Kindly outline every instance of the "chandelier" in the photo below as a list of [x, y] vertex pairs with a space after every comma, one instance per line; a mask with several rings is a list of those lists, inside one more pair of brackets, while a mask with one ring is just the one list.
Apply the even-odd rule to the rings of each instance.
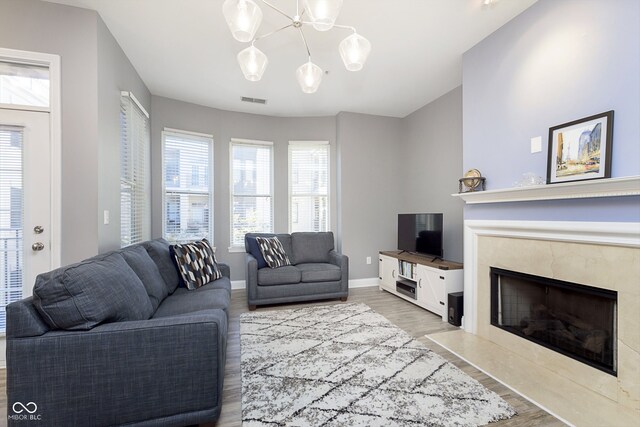
[[291, 16], [265, 0], [260, 1], [288, 19], [291, 23], [267, 34], [256, 37], [255, 35], [261, 23], [263, 14], [259, 6], [252, 0], [225, 0], [223, 7], [223, 12], [225, 19], [234, 38], [241, 42], [250, 42], [252, 45], [238, 53], [237, 59], [245, 78], [250, 81], [260, 81], [268, 63], [267, 56], [255, 46], [258, 41], [289, 28], [299, 31], [306, 50], [308, 61], [300, 66], [296, 72], [298, 82], [303, 92], [308, 93], [316, 92], [322, 80], [323, 70], [311, 61], [311, 53], [303, 29], [307, 26], [311, 26], [318, 31], [326, 31], [336, 28], [349, 30], [353, 32], [339, 43], [339, 52], [347, 71], [358, 71], [362, 69], [371, 50], [371, 44], [368, 40], [357, 33], [354, 27], [335, 24], [344, 0], [303, 0], [303, 10], [300, 9], [300, 0], [296, 0], [296, 15]]

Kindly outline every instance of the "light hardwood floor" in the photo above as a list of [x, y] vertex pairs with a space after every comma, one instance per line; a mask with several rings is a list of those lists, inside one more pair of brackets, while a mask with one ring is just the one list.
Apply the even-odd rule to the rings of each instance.
[[[509, 420], [501, 421], [490, 425], [495, 427], [532, 426], [564, 426], [561, 422], [525, 399], [424, 337], [427, 334], [455, 329], [455, 327], [441, 321], [441, 318], [399, 298], [386, 292], [379, 291], [377, 287], [351, 289], [348, 302], [358, 302], [366, 304], [414, 337], [426, 346], [454, 364], [486, 387], [498, 394], [515, 408], [518, 415]], [[241, 391], [239, 318], [240, 314], [248, 311], [245, 290], [233, 290], [229, 324], [227, 358], [224, 383], [223, 404], [221, 416], [217, 423], [206, 425], [206, 427], [232, 427], [241, 426]], [[0, 368], [0, 414], [5, 414], [0, 420], [0, 426], [6, 424], [6, 371]], [[343, 304], [336, 300], [299, 304], [290, 304], [265, 307], [257, 310], [278, 310], [317, 304]]]

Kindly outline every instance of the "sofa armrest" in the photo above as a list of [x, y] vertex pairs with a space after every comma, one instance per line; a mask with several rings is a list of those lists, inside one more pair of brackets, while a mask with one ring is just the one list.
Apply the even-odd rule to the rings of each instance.
[[348, 292], [349, 270], [349, 260], [347, 256], [339, 253], [334, 250], [329, 252], [329, 260], [331, 264], [338, 266], [341, 270], [341, 291]]
[[256, 258], [251, 255], [250, 253], [246, 253], [246, 264], [247, 268], [245, 282], [246, 280], [247, 299], [249, 304], [251, 305], [251, 301], [255, 300], [257, 297], [257, 291], [258, 281], [257, 274], [258, 270]]
[[217, 264], [224, 278], [225, 277], [226, 277], [230, 279], [230, 267], [228, 264], [219, 262]]
[[192, 411], [209, 409], [220, 405], [226, 352], [227, 316], [223, 310], [212, 309], [185, 315], [139, 321], [119, 322], [101, 325], [89, 331], [51, 331], [37, 337], [7, 338], [7, 402], [35, 402], [48, 425], [119, 425]]

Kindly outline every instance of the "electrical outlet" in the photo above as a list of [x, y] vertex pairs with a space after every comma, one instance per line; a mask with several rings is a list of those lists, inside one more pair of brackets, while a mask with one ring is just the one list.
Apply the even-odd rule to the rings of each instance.
[[372, 262], [372, 261], [371, 257], [366, 257], [366, 264], [371, 264]]
[[109, 225], [110, 221], [110, 211], [108, 210], [104, 210], [103, 215], [103, 221], [104, 225]]

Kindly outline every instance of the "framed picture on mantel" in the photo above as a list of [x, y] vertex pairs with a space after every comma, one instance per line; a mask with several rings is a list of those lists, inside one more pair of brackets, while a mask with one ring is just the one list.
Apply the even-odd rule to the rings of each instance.
[[603, 178], [609, 178], [611, 174], [611, 153], [614, 110], [599, 114], [556, 126], [549, 129], [549, 144], [547, 174], [547, 183], [551, 184], [555, 183]]

